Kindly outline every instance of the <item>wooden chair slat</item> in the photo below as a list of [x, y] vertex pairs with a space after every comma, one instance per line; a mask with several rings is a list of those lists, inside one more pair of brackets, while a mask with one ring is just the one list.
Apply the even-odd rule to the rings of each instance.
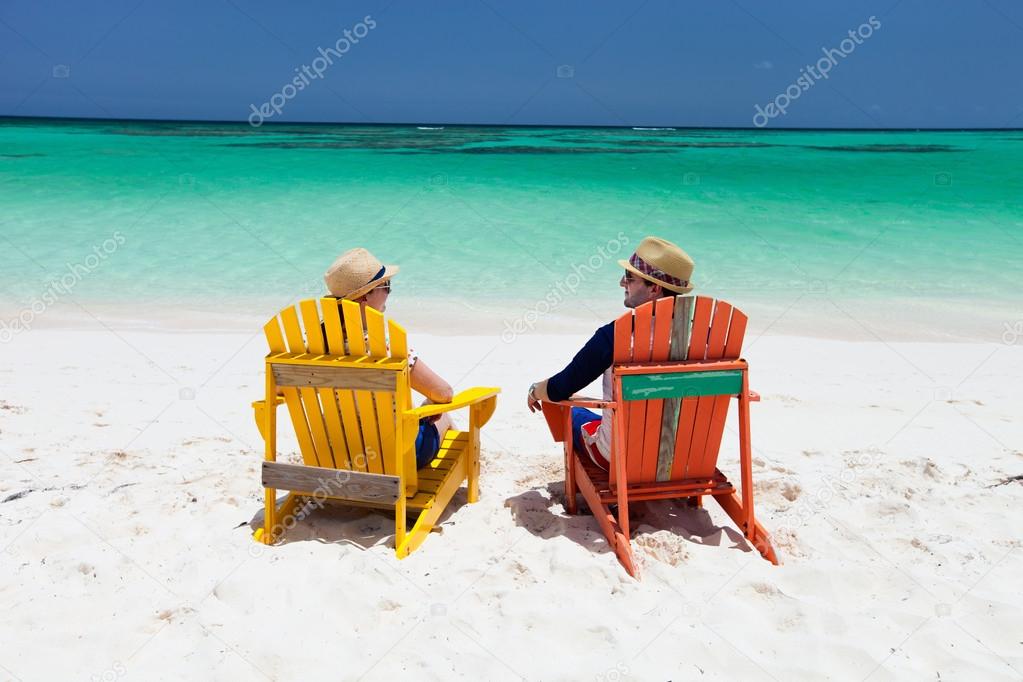
[[[660, 429], [664, 404], [664, 400], [649, 400], [647, 404], [642, 451], [642, 460], [638, 482], [651, 482], [656, 480], [660, 437]], [[650, 360], [654, 362], [666, 361], [669, 355], [675, 297], [662, 297], [655, 302]]]
[[280, 390], [284, 398], [294, 428], [300, 451], [304, 462], [312, 467], [319, 464], [313, 441], [306, 417], [302, 399], [297, 388], [284, 388]]
[[[700, 471], [715, 470], [731, 401], [730, 396], [718, 396], [711, 399], [713, 403], [712, 414], [702, 460], [702, 467]], [[741, 352], [742, 344], [748, 320], [747, 316], [733, 307], [721, 359], [739, 359]]]
[[[329, 434], [335, 418], [339, 427], [340, 421], [331, 389], [314, 389], [300, 388], [299, 393], [301, 397], [315, 448], [317, 466], [331, 468], [336, 466], [334, 454], [331, 445], [332, 438]], [[326, 348], [319, 313], [315, 299], [302, 300], [298, 305], [306, 338], [306, 345], [309, 352], [315, 354], [326, 353]]]
[[301, 313], [303, 326], [305, 331], [307, 348], [310, 353], [321, 354], [325, 353], [325, 345], [321, 327], [320, 317], [315, 300], [309, 299], [300, 302], [299, 307]]
[[393, 395], [383, 392], [375, 392], [374, 397], [382, 458], [382, 467], [383, 473], [394, 474], [396, 470], [395, 459], [397, 455], [395, 444], [395, 430], [396, 424]]
[[670, 480], [685, 478], [689, 462], [691, 441], [696, 419], [696, 415], [699, 398], [685, 398], [680, 401], [679, 417], [676, 429], [676, 438]]
[[341, 302], [344, 325], [344, 329], [349, 352], [351, 355], [360, 356], [366, 355], [366, 349], [365, 336], [360, 305], [352, 301], [344, 300]]
[[[386, 427], [381, 423], [387, 415], [378, 415], [377, 406], [386, 407], [389, 401], [393, 401], [393, 394], [377, 391], [357, 391], [356, 396], [364, 442], [367, 453], [369, 471], [373, 473], [384, 473], [385, 469], [394, 471], [393, 432], [393, 412], [390, 412], [390, 435], [392, 443], [392, 450], [384, 449], [381, 431]], [[387, 356], [384, 319], [382, 313], [367, 306], [365, 310], [366, 322], [366, 338], [370, 357], [383, 358]]]
[[277, 315], [264, 325], [264, 333], [271, 353], [282, 352], [286, 352], [286, 348]]
[[315, 449], [317, 466], [326, 467], [335, 467], [333, 456], [329, 443], [323, 416], [324, 411], [319, 399], [318, 391], [324, 389], [300, 388], [299, 392], [303, 405]]
[[335, 391], [336, 400], [340, 410], [349, 459], [350, 468], [355, 471], [368, 471], [360, 424], [356, 406], [354, 390], [340, 389]]
[[385, 455], [381, 447], [374, 400], [373, 398], [374, 392], [358, 389], [355, 393], [355, 400], [358, 411], [361, 430], [367, 463], [367, 470], [372, 473], [383, 473], [383, 462]]
[[724, 359], [737, 359], [741, 356], [742, 346], [748, 322], [748, 317], [739, 310], [733, 308], [731, 319], [724, 351], [722, 357]]
[[[626, 449], [626, 475], [629, 482], [640, 481], [642, 474], [644, 439], [648, 401], [630, 403], [625, 407], [627, 428]], [[634, 329], [632, 341], [632, 362], [649, 362], [651, 355], [653, 302], [641, 305], [633, 311]]]
[[334, 389], [320, 389], [318, 392], [323, 410], [335, 466], [340, 469], [351, 469], [351, 459], [348, 446], [348, 438], [346, 434], [340, 405], [338, 401], [338, 391]]
[[[707, 447], [708, 440], [712, 440], [716, 432], [723, 429], [728, 402], [728, 396], [705, 396], [699, 398], [696, 421], [690, 448], [690, 460], [687, 470], [687, 477], [702, 477], [712, 475], [716, 466], [717, 451], [711, 457]], [[719, 360], [723, 355], [731, 318], [732, 306], [725, 301], [716, 301], [713, 310], [713, 316], [709, 333], [705, 358], [709, 360]]]
[[324, 297], [319, 300], [322, 313], [326, 347], [328, 353], [335, 355], [346, 355], [342, 325], [340, 319], [340, 312], [337, 298]]
[[[665, 400], [662, 409], [662, 416], [658, 449], [658, 461], [655, 477], [657, 481], [670, 480], [675, 450], [676, 431], [678, 426], [681, 402], [680, 398], [670, 398]], [[679, 296], [674, 299], [671, 337], [668, 361], [685, 361], [688, 350], [694, 298], [691, 296]]]
[[287, 347], [287, 351], [295, 353], [303, 353], [308, 352], [299, 323], [297, 312], [294, 307], [289, 307], [281, 311], [280, 318], [284, 330]]
[[702, 360], [706, 358], [706, 352], [711, 314], [713, 305], [713, 299], [701, 296], [696, 298], [687, 356], [687, 360]]
[[392, 320], [388, 320], [388, 331], [389, 349], [390, 357], [395, 358], [408, 358], [407, 337], [404, 328], [399, 324]]
[[366, 329], [367, 333], [370, 357], [377, 358], [382, 358], [387, 357], [387, 343], [385, 332], [384, 317], [380, 312], [367, 306], [365, 311], [366, 317]]
[[615, 321], [614, 330], [614, 341], [613, 362], [617, 364], [632, 361], [633, 315], [631, 311], [622, 315]]

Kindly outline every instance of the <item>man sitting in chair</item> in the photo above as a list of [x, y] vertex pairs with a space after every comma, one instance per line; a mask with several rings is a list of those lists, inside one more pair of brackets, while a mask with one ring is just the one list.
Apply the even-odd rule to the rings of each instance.
[[[619, 283], [625, 290], [624, 305], [629, 309], [663, 297], [689, 293], [693, 289], [690, 280], [695, 264], [684, 250], [669, 241], [655, 237], [646, 237], [628, 261], [620, 260], [619, 264], [625, 268], [625, 273]], [[614, 320], [596, 330], [590, 339], [563, 370], [548, 379], [534, 383], [529, 388], [527, 404], [531, 412], [541, 409], [540, 400], [556, 402], [567, 399], [603, 374], [603, 400], [612, 400], [612, 366], [614, 342]], [[603, 417], [585, 408], [572, 407], [573, 445], [578, 453], [586, 453], [595, 464], [605, 470], [609, 469], [611, 445], [611, 410], [603, 410]]]

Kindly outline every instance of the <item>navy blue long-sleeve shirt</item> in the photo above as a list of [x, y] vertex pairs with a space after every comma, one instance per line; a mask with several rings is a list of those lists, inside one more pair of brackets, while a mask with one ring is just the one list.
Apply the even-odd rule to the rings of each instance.
[[570, 396], [582, 389], [599, 377], [612, 365], [614, 344], [614, 321], [599, 328], [565, 368], [548, 380], [547, 393], [551, 401], [567, 400]]

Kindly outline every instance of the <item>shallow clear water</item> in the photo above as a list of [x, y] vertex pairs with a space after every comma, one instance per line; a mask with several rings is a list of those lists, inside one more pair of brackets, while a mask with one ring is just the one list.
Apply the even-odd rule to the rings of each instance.
[[496, 325], [534, 309], [542, 316], [601, 318], [621, 308], [617, 258], [626, 258], [643, 236], [653, 233], [681, 244], [695, 258], [697, 292], [721, 296], [766, 318], [790, 309], [811, 330], [854, 309], [871, 325], [907, 325], [942, 336], [995, 337], [1020, 317], [1023, 245], [1023, 132], [894, 132], [659, 130], [538, 128], [295, 126], [0, 120], [0, 246], [6, 253], [0, 278], [6, 318], [48, 297], [90, 311], [136, 310], [143, 301], [166, 313], [220, 310], [261, 316], [295, 297], [322, 293], [322, 272], [342, 250], [365, 245], [387, 262], [401, 264], [392, 305], [412, 315], [425, 310], [471, 320], [477, 314]]

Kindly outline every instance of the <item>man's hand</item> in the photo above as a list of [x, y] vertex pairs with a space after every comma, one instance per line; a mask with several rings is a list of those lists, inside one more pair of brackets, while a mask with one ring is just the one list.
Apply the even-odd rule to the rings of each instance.
[[531, 413], [536, 411], [542, 409], [540, 402], [535, 394], [536, 383], [530, 385], [527, 395], [527, 406]]
[[530, 386], [527, 395], [527, 406], [531, 412], [542, 410], [541, 401], [548, 400], [547, 389], [547, 380], [534, 383]]

